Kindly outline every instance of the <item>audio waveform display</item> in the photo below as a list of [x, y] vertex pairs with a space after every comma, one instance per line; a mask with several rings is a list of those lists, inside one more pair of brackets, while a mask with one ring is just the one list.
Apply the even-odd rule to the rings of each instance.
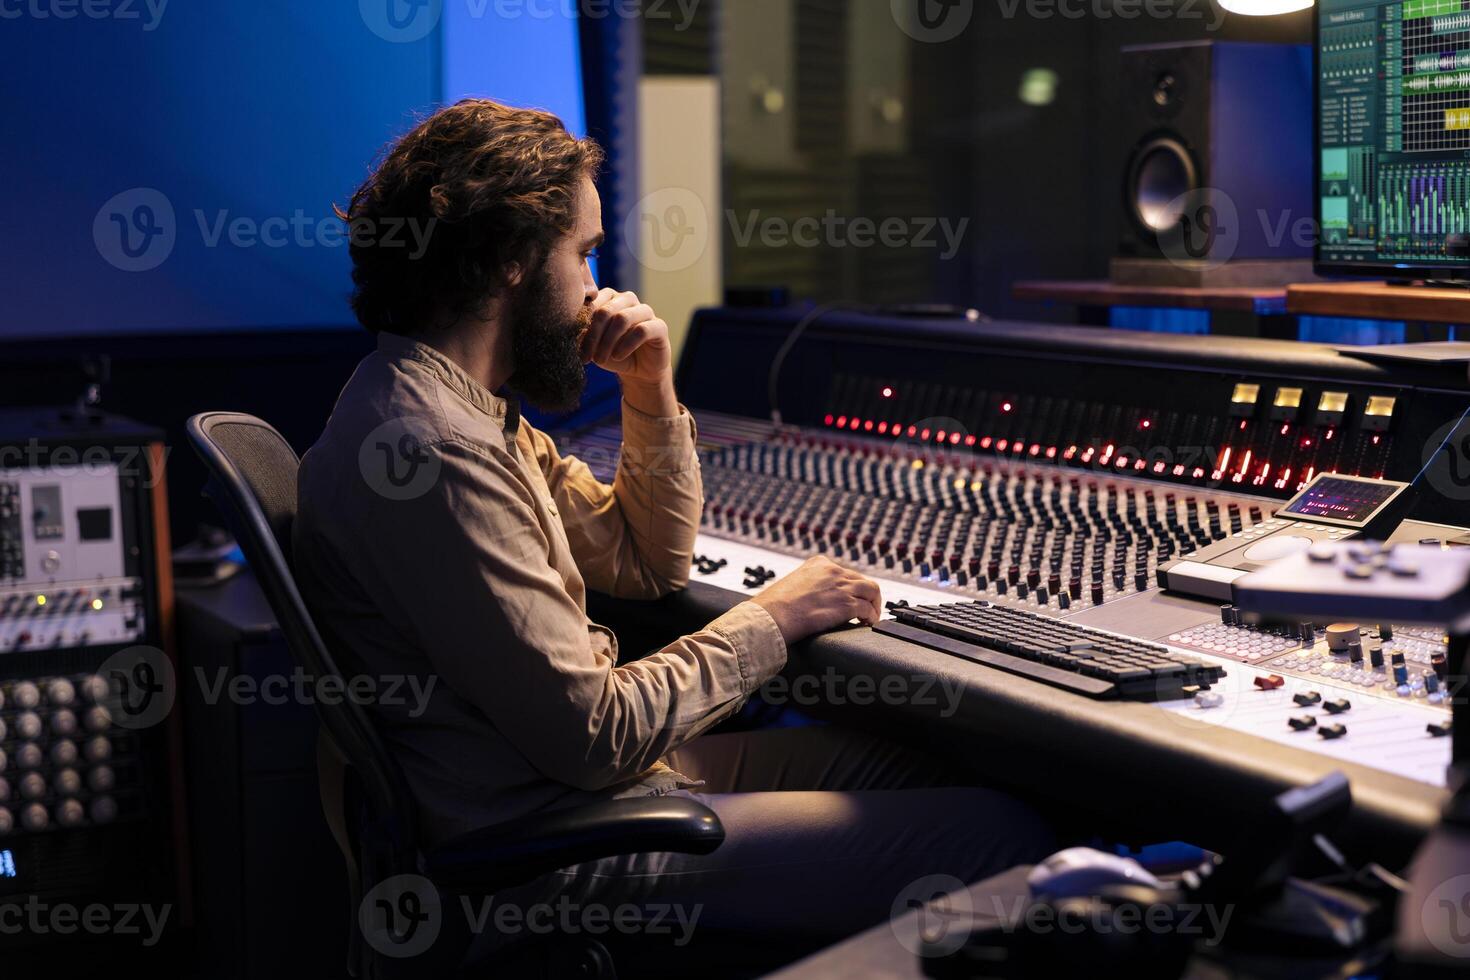
[[1401, 83], [1406, 91], [1418, 93], [1436, 91], [1454, 91], [1470, 89], [1470, 71], [1455, 71], [1457, 72], [1411, 75]]
[[1461, 0], [1405, 0], [1402, 16], [1405, 20], [1459, 13], [1463, 9]]
[[1421, 72], [1450, 71], [1456, 69], [1470, 69], [1470, 51], [1447, 51], [1434, 55], [1423, 55], [1415, 58], [1413, 64], [1414, 71]]
[[1444, 258], [1444, 236], [1470, 232], [1470, 163], [1447, 163], [1423, 165], [1382, 165], [1379, 183], [1378, 211], [1382, 218], [1383, 251], [1404, 258]]

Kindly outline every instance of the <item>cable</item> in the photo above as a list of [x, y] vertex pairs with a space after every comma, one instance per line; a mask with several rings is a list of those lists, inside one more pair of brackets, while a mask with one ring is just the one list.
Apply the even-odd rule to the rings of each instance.
[[838, 301], [819, 304], [803, 316], [794, 326], [774, 357], [768, 376], [768, 397], [772, 421], [778, 427], [783, 424], [778, 402], [778, 383], [781, 370], [788, 355], [805, 331], [825, 315], [842, 310], [863, 311], [869, 308], [866, 304]]
[[1411, 485], [1417, 485], [1440, 454], [1442, 452], [1449, 448], [1454, 437], [1460, 430], [1470, 416], [1470, 408], [1467, 408], [1460, 418], [1450, 429], [1440, 446], [1435, 449], [1428, 457], [1418, 474], [1410, 481]]

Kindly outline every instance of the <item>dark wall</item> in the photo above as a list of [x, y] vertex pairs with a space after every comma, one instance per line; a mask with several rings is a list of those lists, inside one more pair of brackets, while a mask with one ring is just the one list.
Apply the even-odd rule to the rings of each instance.
[[[1188, 0], [1149, 7], [1171, 11], [1170, 16], [1124, 18], [1105, 0], [1061, 0], [1061, 6], [1084, 17], [1034, 16], [1060, 7], [1048, 0], [1027, 5], [1026, 0], [977, 0], [974, 19], [963, 35], [916, 62], [916, 137], [935, 154], [936, 179], [943, 182], [943, 201], [970, 200], [974, 225], [967, 238], [968, 260], [961, 274], [950, 270], [940, 278], [944, 300], [974, 305], [994, 315], [1054, 319], [1071, 313], [1010, 300], [1010, 283], [1025, 278], [1104, 278], [1120, 232], [1122, 171], [1127, 148], [1117, 131], [1124, 98], [1119, 86], [1120, 49], [1125, 45], [1206, 39], [1284, 43], [1310, 43], [1311, 11], [1263, 19], [1227, 14], [1210, 0]], [[1053, 104], [1028, 107], [1017, 98], [1022, 74], [1031, 68], [1049, 68], [1060, 77]], [[1278, 134], [1263, 134], [1260, 152], [1267, 153]]]

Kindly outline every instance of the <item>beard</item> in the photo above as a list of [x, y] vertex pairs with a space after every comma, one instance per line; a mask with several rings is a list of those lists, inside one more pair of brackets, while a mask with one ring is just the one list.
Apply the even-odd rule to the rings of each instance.
[[591, 309], [584, 305], [574, 315], [559, 310], [553, 296], [549, 277], [540, 269], [517, 289], [508, 310], [514, 371], [507, 386], [539, 411], [556, 414], [572, 410], [579, 404], [587, 382], [581, 346], [583, 337], [590, 324]]

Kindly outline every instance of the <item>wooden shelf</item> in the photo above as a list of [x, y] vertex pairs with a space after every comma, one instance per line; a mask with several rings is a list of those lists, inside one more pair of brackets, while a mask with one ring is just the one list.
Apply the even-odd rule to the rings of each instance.
[[1081, 306], [1103, 307], [1128, 306], [1177, 308], [1240, 312], [1260, 316], [1275, 316], [1287, 313], [1287, 290], [1283, 288], [1226, 287], [1210, 288], [1134, 286], [1116, 284], [1108, 280], [1033, 280], [1013, 283], [1012, 291], [1013, 299], [1069, 303]]
[[1291, 314], [1333, 317], [1453, 324], [1470, 324], [1470, 289], [1448, 288], [1388, 284], [1384, 282], [1321, 282], [1290, 285], [1287, 292], [1287, 309]]

